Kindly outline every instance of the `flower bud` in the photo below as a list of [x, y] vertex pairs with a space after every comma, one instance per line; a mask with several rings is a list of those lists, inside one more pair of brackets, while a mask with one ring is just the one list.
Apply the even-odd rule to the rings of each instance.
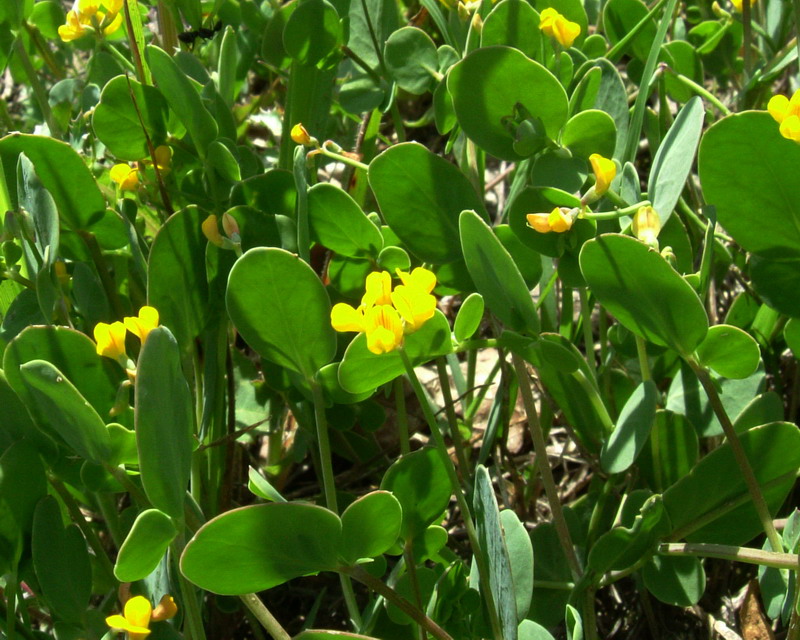
[[240, 231], [237, 220], [227, 212], [222, 215], [222, 225], [226, 235], [234, 242], [236, 243], [240, 242]]
[[302, 123], [296, 123], [291, 130], [291, 139], [297, 144], [307, 146], [312, 146], [312, 139]]
[[652, 206], [641, 206], [633, 216], [631, 227], [634, 236], [644, 243], [656, 248], [658, 247], [658, 235], [661, 229], [661, 224], [659, 215]]
[[211, 213], [203, 222], [201, 226], [203, 233], [209, 242], [221, 248], [224, 244], [222, 236], [219, 231], [217, 221], [217, 216]]

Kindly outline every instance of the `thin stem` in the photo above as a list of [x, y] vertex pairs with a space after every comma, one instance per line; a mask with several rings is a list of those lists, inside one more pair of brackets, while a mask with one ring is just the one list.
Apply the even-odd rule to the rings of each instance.
[[642, 382], [646, 382], [652, 379], [651, 373], [648, 360], [645, 340], [635, 333], [635, 340]]
[[555, 527], [574, 581], [579, 581], [583, 574], [564, 515], [547, 454], [547, 448], [536, 408], [531, 386], [530, 379], [525, 363], [518, 355], [512, 353], [512, 362], [516, 372], [520, 391], [527, 416], [537, 462], [537, 466], [553, 517]]
[[[406, 569], [408, 575], [415, 606], [423, 611], [423, 604], [416, 569], [412, 546], [412, 540], [407, 540], [404, 546], [403, 557]], [[426, 636], [423, 627], [417, 626], [419, 640], [425, 640]]]
[[406, 406], [404, 385], [402, 376], [398, 376], [393, 383], [398, 431], [401, 456], [410, 453], [409, 431], [407, 411]]
[[450, 381], [447, 370], [447, 366], [445, 358], [441, 356], [436, 359], [437, 372], [443, 396], [444, 407], [448, 422], [451, 437], [462, 476], [465, 482], [469, 485], [471, 476], [470, 470], [463, 444], [459, 430], [457, 417], [455, 411], [455, 407], [450, 387]]
[[663, 65], [663, 68], [682, 84], [712, 104], [724, 115], [730, 115], [731, 111], [712, 93], [696, 82], [684, 75], [678, 72], [667, 65]]
[[121, 319], [125, 314], [115, 283], [110, 276], [109, 269], [96, 238], [91, 232], [79, 230], [77, 232], [86, 246], [94, 263], [103, 287], [103, 289], [111, 305], [115, 316]]
[[[618, 208], [612, 211], [598, 212], [594, 213], [590, 212], [581, 212], [580, 217], [589, 219], [600, 220], [610, 220], [617, 219], [624, 216], [629, 216], [635, 213], [640, 207], [652, 205], [647, 199], [631, 205], [625, 205], [624, 207]], [[611, 190], [608, 190], [605, 195], [612, 194]]]
[[399, 608], [430, 634], [440, 640], [454, 640], [449, 634], [420, 610], [394, 590], [359, 566], [341, 567], [339, 571], [357, 580]]
[[[744, 76], [742, 86], [746, 87], [752, 75], [753, 68], [752, 49], [753, 38], [752, 29], [752, 8], [749, 0], [743, 0], [742, 5], [743, 38], [744, 60]], [[742, 89], [740, 104], [743, 108], [746, 98], [746, 89]]]
[[291, 636], [284, 629], [257, 595], [253, 593], [239, 595], [240, 599], [259, 622], [274, 640], [291, 640]]
[[327, 508], [338, 513], [337, 501], [334, 476], [332, 467], [330, 446], [323, 394], [319, 383], [314, 379], [309, 379], [308, 382], [311, 388], [315, 413], [317, 437], [322, 471], [322, 481]]
[[346, 155], [330, 150], [324, 144], [316, 150], [321, 154], [332, 159], [365, 171], [368, 171], [369, 167], [370, 166]]
[[129, 45], [136, 70], [136, 74], [139, 81], [142, 85], [152, 84], [148, 77], [137, 38], [132, 19], [132, 15], [129, 4], [131, 0], [123, 0], [124, 16]]
[[178, 577], [180, 590], [182, 595], [183, 603], [185, 611], [184, 624], [184, 632], [188, 629], [188, 640], [206, 640], [205, 631], [203, 626], [202, 617], [195, 594], [195, 588], [183, 575], [180, 569], [178, 561], [183, 547], [183, 540], [175, 540], [170, 546], [170, 552], [175, 572]]
[[658, 546], [658, 553], [663, 555], [708, 557], [780, 569], [789, 569], [796, 570], [800, 559], [798, 555], [750, 548], [708, 543], [664, 543]]
[[372, 67], [350, 48], [346, 45], [342, 45], [341, 50], [348, 58], [352, 59], [355, 64], [365, 71], [377, 86], [380, 86], [381, 82], [381, 77]]
[[749, 491], [752, 500], [765, 533], [773, 550], [777, 552], [783, 549], [781, 539], [775, 528], [765, 499], [743, 447], [710, 376], [707, 370], [690, 357], [687, 361], [698, 377], [708, 397], [710, 403], [721, 425]]
[[421, 406], [431, 433], [432, 438], [449, 478], [453, 492], [462, 515], [466, 532], [478, 567], [481, 591], [485, 599], [493, 633], [496, 640], [502, 640], [503, 636], [493, 592], [491, 590], [489, 580], [489, 566], [483, 551], [479, 543], [469, 507], [452, 460], [448, 454], [446, 444], [440, 430], [434, 414], [408, 356], [404, 350], [400, 348], [399, 353], [403, 362], [407, 375]]
[[584, 348], [587, 362], [593, 374], [596, 375], [596, 363], [595, 356], [594, 339], [592, 327], [592, 314], [593, 308], [589, 304], [589, 297], [586, 287], [580, 287], [578, 290], [581, 309], [582, 325], [584, 340]]
[[15, 640], [16, 636], [16, 622], [17, 592], [19, 587], [16, 567], [11, 571], [6, 583], [6, 589], [8, 605], [6, 619], [7, 623], [6, 630], [6, 636], [7, 640]]

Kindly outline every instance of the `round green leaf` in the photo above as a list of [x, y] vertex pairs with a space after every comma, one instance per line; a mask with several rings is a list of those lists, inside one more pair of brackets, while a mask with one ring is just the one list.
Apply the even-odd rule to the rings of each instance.
[[665, 556], [655, 555], [643, 566], [642, 575], [646, 587], [657, 599], [667, 604], [679, 607], [689, 607], [695, 605], [701, 597], [705, 589], [706, 583], [706, 576], [699, 558], [695, 557]]
[[171, 542], [177, 534], [177, 530], [171, 518], [163, 512], [156, 509], [148, 509], [138, 515], [119, 551], [114, 569], [114, 575], [122, 582], [132, 582], [145, 578], [158, 566]]
[[100, 102], [95, 108], [92, 123], [95, 133], [112, 154], [122, 161], [134, 161], [149, 157], [147, 142], [148, 135], [154, 147], [162, 144], [166, 136], [166, 121], [168, 117], [168, 106], [160, 91], [152, 86], [144, 86], [127, 76], [117, 76], [104, 86]]
[[320, 368], [331, 360], [336, 350], [336, 335], [330, 324], [331, 305], [326, 291], [319, 278], [309, 265], [287, 251], [275, 248], [254, 248], [237, 260], [230, 273], [226, 298], [227, 307], [232, 321], [247, 343], [263, 357], [297, 372], [310, 379]]
[[388, 491], [376, 491], [363, 496], [349, 505], [342, 515], [342, 544], [341, 557], [349, 564], [355, 564], [359, 559], [376, 557], [388, 551], [396, 542], [399, 535], [402, 521], [402, 509], [398, 500]]
[[578, 112], [567, 123], [560, 142], [571, 151], [574, 155], [588, 160], [590, 155], [597, 153], [607, 158], [611, 158], [614, 153], [617, 135], [615, 123], [611, 116], [606, 112], [594, 109]]
[[449, 71], [447, 84], [459, 123], [468, 137], [489, 153], [499, 158], [512, 161], [524, 159], [514, 149], [514, 134], [507, 128], [505, 120], [514, 116], [521, 106], [531, 117], [539, 119], [548, 137], [555, 140], [567, 119], [568, 102], [563, 86], [547, 69], [515, 49], [500, 46], [476, 49]]
[[496, 45], [503, 45], [515, 48], [532, 59], [540, 56], [542, 32], [539, 28], [539, 16], [529, 3], [522, 0], [503, 0], [496, 5], [485, 19], [481, 31], [481, 48]]
[[184, 498], [190, 475], [194, 428], [194, 419], [191, 394], [181, 367], [181, 356], [177, 342], [169, 330], [162, 326], [150, 331], [139, 356], [137, 366], [135, 423], [141, 478], [145, 491], [153, 506], [167, 513], [178, 521], [183, 519]]
[[436, 46], [431, 38], [422, 30], [412, 26], [400, 28], [391, 34], [386, 42], [384, 50], [384, 58], [387, 69], [400, 88], [414, 95], [420, 95], [430, 90], [433, 86], [435, 81], [434, 74], [438, 72], [438, 55]]
[[452, 241], [458, 233], [458, 217], [463, 210], [472, 209], [485, 216], [484, 204], [466, 177], [454, 165], [417, 143], [403, 143], [389, 148], [374, 159], [369, 167], [369, 181], [386, 222], [408, 248], [423, 260], [436, 264], [452, 262], [461, 257], [459, 247]]
[[605, 234], [584, 244], [580, 254], [580, 266], [584, 277], [599, 301], [628, 329], [657, 345], [672, 347], [682, 354], [690, 354], [704, 338], [708, 329], [708, 319], [702, 303], [694, 290], [667, 262], [660, 254], [634, 238], [616, 234]]
[[604, 443], [601, 453], [601, 464], [604, 470], [610, 473], [619, 473], [628, 469], [637, 458], [649, 435], [655, 419], [656, 408], [659, 397], [658, 389], [651, 379], [639, 384], [625, 404], [619, 416], [616, 426], [609, 439]]
[[440, 519], [449, 502], [451, 494], [449, 478], [439, 453], [433, 447], [427, 447], [402, 456], [395, 461], [386, 472], [381, 483], [381, 489], [390, 491], [399, 502], [402, 508], [402, 523], [401, 534], [405, 541], [423, 535], [428, 526]]
[[329, 183], [320, 183], [308, 189], [308, 201], [309, 221], [314, 234], [321, 244], [338, 254], [351, 257], [376, 257], [383, 247], [383, 238], [378, 228], [366, 216], [352, 197], [341, 189]]
[[538, 333], [539, 327], [538, 315], [528, 288], [511, 256], [494, 234], [488, 225], [472, 211], [464, 211], [460, 218], [460, 236], [465, 261], [471, 277], [490, 310], [509, 328], [516, 331], [526, 331], [533, 334]]
[[306, 0], [297, 6], [288, 18], [283, 33], [283, 45], [288, 55], [304, 65], [314, 65], [328, 57], [341, 43], [343, 35], [339, 16], [334, 6], [325, 0]]
[[737, 379], [746, 378], [755, 372], [760, 360], [760, 350], [757, 343], [748, 333], [734, 326], [722, 324], [711, 327], [705, 338], [696, 349], [695, 353], [701, 364], [712, 369], [715, 373], [726, 378]]
[[473, 336], [478, 329], [482, 320], [484, 311], [484, 301], [482, 296], [478, 293], [472, 293], [463, 301], [455, 320], [454, 325], [454, 335], [456, 340], [460, 342], [468, 339]]
[[222, 595], [239, 595], [268, 589], [294, 578], [337, 568], [341, 540], [342, 526], [339, 517], [329, 510], [313, 505], [294, 503], [272, 503], [240, 508], [224, 513], [205, 524], [188, 543], [181, 557], [181, 570], [185, 577], [203, 589]]
[[[375, 390], [379, 386], [396, 378], [406, 371], [398, 351], [381, 354], [374, 354], [368, 351], [365, 334], [360, 334], [349, 345], [342, 360], [338, 374], [341, 387], [353, 395]], [[404, 349], [414, 365], [423, 364], [435, 357], [453, 352], [449, 322], [440, 311], [436, 310], [433, 317], [423, 325], [421, 329], [405, 336]]]

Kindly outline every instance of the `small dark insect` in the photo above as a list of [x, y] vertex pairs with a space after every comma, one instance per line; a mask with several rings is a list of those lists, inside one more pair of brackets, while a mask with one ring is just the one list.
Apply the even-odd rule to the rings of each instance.
[[217, 21], [213, 28], [206, 28], [202, 27], [196, 30], [185, 31], [179, 34], [178, 35], [178, 39], [182, 42], [192, 46], [197, 38], [206, 39], [213, 38], [216, 32], [220, 31], [222, 28], [222, 21]]

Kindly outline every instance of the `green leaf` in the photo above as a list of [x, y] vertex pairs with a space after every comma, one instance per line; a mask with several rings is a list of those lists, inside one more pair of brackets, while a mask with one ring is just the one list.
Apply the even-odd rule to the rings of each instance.
[[[612, 45], [616, 44], [636, 26], [648, 14], [648, 7], [640, 0], [610, 0], [606, 4], [603, 11], [603, 21], [604, 29]], [[643, 62], [647, 59], [651, 45], [656, 36], [656, 21], [650, 18], [644, 28], [632, 40], [627, 47], [636, 58]]]
[[496, 45], [505, 45], [519, 50], [529, 58], [533, 59], [540, 57], [542, 36], [539, 27], [539, 16], [529, 3], [520, 0], [503, 0], [496, 5], [485, 19], [481, 31], [481, 48]]
[[184, 498], [189, 479], [193, 444], [194, 424], [191, 393], [181, 368], [181, 357], [178, 345], [170, 330], [163, 326], [150, 331], [140, 353], [137, 364], [135, 421], [141, 478], [145, 491], [153, 506], [168, 514], [178, 521], [182, 521], [184, 509]]
[[308, 189], [308, 202], [309, 220], [313, 233], [322, 245], [340, 255], [352, 257], [376, 257], [383, 248], [383, 238], [379, 230], [367, 217], [352, 197], [341, 189], [329, 183], [320, 183]]
[[325, 630], [306, 630], [294, 637], [293, 640], [378, 640], [372, 637], [343, 631]]
[[665, 556], [655, 555], [642, 567], [642, 578], [647, 589], [660, 601], [678, 607], [691, 607], [697, 603], [705, 591], [706, 581], [705, 573], [699, 558], [695, 557]]
[[203, 159], [210, 144], [217, 138], [218, 132], [217, 122], [203, 104], [199, 93], [189, 76], [182, 72], [172, 57], [164, 51], [154, 45], [147, 45], [145, 54], [154, 78], [171, 109], [184, 125], [190, 136], [198, 155]]
[[616, 426], [609, 439], [604, 443], [601, 453], [601, 464], [604, 470], [610, 473], [620, 473], [627, 470], [634, 462], [644, 446], [654, 422], [656, 413], [656, 408], [659, 397], [658, 389], [652, 379], [639, 384], [626, 402], [620, 413]]
[[172, 215], [158, 231], [151, 247], [148, 262], [148, 303], [159, 311], [161, 323], [171, 328], [183, 351], [187, 351], [191, 348], [193, 341], [200, 333], [207, 323], [209, 311], [209, 298], [205, 259], [207, 240], [202, 232], [201, 224], [205, 216], [197, 207], [191, 206]]
[[266, 500], [274, 502], [287, 502], [286, 500], [274, 486], [255, 469], [251, 466], [248, 473], [248, 487], [251, 492], [260, 497]]
[[299, 4], [292, 14], [288, 17], [283, 33], [283, 45], [288, 55], [304, 65], [315, 65], [331, 55], [342, 42], [343, 34], [339, 16], [334, 6], [325, 0], [306, 0]]
[[[565, 252], [571, 236], [576, 236], [582, 242], [584, 235], [587, 239], [596, 235], [596, 224], [584, 219], [577, 219], [569, 233], [538, 233], [528, 225], [526, 216], [530, 213], [550, 213], [554, 207], [580, 207], [580, 200], [574, 195], [557, 188], [547, 187], [528, 187], [520, 192], [512, 201], [509, 208], [509, 226], [520, 241], [526, 246], [546, 256], [559, 257]], [[557, 172], [563, 175], [563, 166]], [[538, 168], [538, 161], [534, 168]]]
[[638, 469], [652, 490], [661, 493], [689, 473], [699, 457], [699, 442], [697, 434], [691, 423], [681, 415], [670, 411], [658, 410], [649, 438], [638, 459]]
[[666, 223], [679, 199], [691, 169], [704, 122], [705, 112], [702, 100], [697, 95], [688, 101], [681, 110], [662, 141], [654, 158], [648, 182], [648, 196], [660, 218], [662, 225]]
[[464, 211], [460, 217], [460, 233], [462, 249], [467, 268], [476, 287], [483, 297], [490, 310], [510, 329], [536, 335], [539, 330], [539, 319], [528, 288], [511, 256], [494, 234], [488, 225], [472, 211]]
[[[350, 393], [358, 394], [375, 389], [379, 386], [403, 374], [405, 370], [401, 357], [397, 351], [381, 354], [374, 354], [368, 351], [365, 334], [359, 334], [349, 345], [342, 360], [338, 374], [341, 387]], [[451, 353], [453, 349], [450, 328], [447, 320], [441, 312], [436, 310], [433, 317], [423, 325], [421, 329], [405, 336], [403, 348], [415, 366], [425, 363], [435, 357]]]
[[264, 30], [263, 37], [261, 44], [261, 55], [266, 63], [278, 69], [282, 69], [288, 66], [292, 62], [283, 45], [283, 33], [289, 18], [299, 5], [298, 0], [292, 0], [280, 6], [272, 15]]
[[526, 617], [530, 608], [533, 589], [534, 561], [534, 553], [530, 537], [527, 530], [514, 511], [510, 509], [504, 509], [499, 515], [509, 558], [515, 596], [517, 617], [521, 623]]
[[584, 636], [582, 619], [578, 611], [572, 606], [572, 605], [567, 604], [565, 613], [567, 632], [567, 640], [583, 640]]
[[150, 157], [147, 142], [147, 136], [155, 147], [164, 143], [166, 136], [166, 123], [168, 116], [168, 107], [167, 103], [159, 90], [150, 86], [144, 86], [127, 76], [117, 76], [106, 84], [101, 94], [100, 103], [95, 107], [92, 119], [92, 126], [98, 138], [114, 156], [123, 161], [135, 161]]
[[708, 319], [702, 303], [694, 290], [667, 262], [662, 256], [634, 238], [615, 234], [605, 234], [584, 244], [580, 254], [581, 270], [592, 291], [598, 299], [626, 328], [657, 345], [670, 346], [685, 355], [690, 354], [704, 338], [708, 329]]
[[103, 421], [95, 410], [61, 371], [49, 362], [42, 360], [32, 360], [20, 366], [20, 375], [32, 398], [37, 404], [42, 416], [46, 418], [51, 426], [78, 455], [96, 463], [101, 463], [107, 460], [111, 453], [109, 433]]
[[423, 260], [437, 265], [452, 262], [461, 257], [459, 247], [452, 241], [458, 233], [458, 218], [462, 210], [471, 209], [485, 217], [484, 204], [466, 177], [454, 165], [417, 143], [405, 143], [392, 146], [374, 159], [369, 167], [369, 181], [386, 222], [408, 248]]
[[517, 614], [515, 588], [512, 578], [511, 566], [500, 519], [498, 507], [487, 468], [479, 464], [475, 473], [475, 490], [473, 498], [477, 538], [488, 564], [488, 580], [499, 619], [503, 637], [508, 640], [516, 640], [518, 619], [522, 617]]
[[238, 595], [266, 590], [294, 578], [337, 568], [342, 529], [341, 521], [333, 512], [318, 506], [295, 503], [273, 503], [246, 507], [229, 511], [213, 519], [201, 527], [187, 545], [182, 555], [180, 565], [185, 577], [203, 589], [222, 595]]
[[613, 157], [617, 139], [617, 134], [614, 121], [610, 115], [603, 111], [590, 109], [578, 113], [570, 118], [566, 125], [560, 142], [571, 151], [574, 155], [587, 160], [592, 153], [597, 153], [607, 158]]
[[342, 542], [341, 557], [350, 565], [363, 558], [372, 558], [382, 555], [394, 546], [399, 536], [403, 517], [403, 512], [399, 501], [388, 491], [373, 491], [350, 504], [341, 516], [342, 526]]
[[424, 534], [429, 525], [439, 521], [450, 500], [451, 494], [449, 478], [439, 453], [433, 447], [426, 447], [401, 456], [387, 470], [381, 483], [381, 489], [388, 491], [398, 500], [402, 508], [402, 521], [401, 534], [404, 540], [408, 541]]
[[721, 376], [731, 379], [738, 379], [747, 378], [755, 372], [760, 362], [760, 350], [757, 343], [748, 333], [734, 326], [722, 324], [710, 328], [704, 340], [697, 346], [695, 354], [699, 362]]
[[311, 379], [319, 369], [331, 360], [336, 350], [336, 335], [330, 324], [330, 302], [326, 291], [319, 278], [309, 265], [287, 251], [275, 248], [257, 248], [250, 250], [237, 260], [230, 273], [226, 301], [231, 319], [247, 343], [263, 357]]
[[0, 511], [6, 511], [18, 532], [27, 533], [32, 531], [34, 515], [37, 504], [47, 493], [47, 483], [44, 467], [37, 452], [30, 443], [22, 439], [7, 449], [0, 458]]
[[80, 624], [85, 618], [92, 591], [92, 569], [86, 543], [77, 525], [71, 523], [65, 530], [58, 502], [51, 496], [45, 496], [37, 504], [34, 516], [31, 543], [33, 564], [42, 594], [59, 619]]
[[[24, 153], [33, 164], [37, 175], [43, 186], [50, 194], [55, 202], [61, 219], [67, 227], [73, 230], [87, 229], [102, 216], [106, 204], [93, 176], [82, 158], [70, 145], [49, 137], [17, 133], [14, 133], [0, 139], [0, 158], [5, 176], [14, 176], [19, 153]], [[10, 195], [12, 208], [17, 208], [19, 195], [12, 191]]]
[[114, 569], [114, 575], [122, 582], [133, 582], [145, 578], [158, 566], [170, 544], [177, 534], [177, 530], [171, 518], [165, 513], [157, 509], [147, 509], [138, 515], [119, 551]]
[[[744, 545], [763, 530], [729, 444], [724, 443], [700, 461], [691, 472], [664, 493], [664, 501], [673, 529], [672, 535], [692, 541], [734, 545]], [[794, 483], [796, 470], [800, 464], [800, 433], [792, 423], [779, 422], [761, 426], [740, 434], [741, 443], [763, 493], [771, 515], [780, 508]]]
[[548, 137], [554, 140], [567, 120], [568, 102], [563, 86], [547, 69], [515, 49], [501, 46], [492, 46], [475, 50], [451, 68], [447, 82], [458, 121], [467, 136], [489, 153], [501, 159], [515, 161], [523, 159], [514, 149], [515, 136], [506, 126], [507, 119], [512, 119], [521, 106], [531, 117], [539, 119]]
[[629, 125], [629, 112], [626, 89], [619, 72], [613, 64], [604, 58], [594, 61], [592, 66], [581, 79], [571, 95], [569, 106], [572, 115], [588, 109], [597, 109], [609, 114], [614, 121], [617, 134], [614, 155], [606, 157], [619, 157], [624, 147]]
[[482, 320], [484, 311], [484, 300], [480, 293], [472, 293], [463, 301], [456, 317], [454, 324], [454, 335], [456, 340], [460, 342], [468, 339], [473, 336], [478, 329]]
[[547, 629], [532, 620], [523, 620], [518, 627], [518, 640], [553, 640], [553, 637]]
[[390, 74], [400, 88], [414, 95], [420, 95], [431, 90], [435, 83], [434, 74], [438, 72], [438, 56], [436, 46], [431, 38], [421, 29], [414, 27], [404, 27], [393, 32], [389, 37], [384, 46], [384, 58], [386, 66]]

